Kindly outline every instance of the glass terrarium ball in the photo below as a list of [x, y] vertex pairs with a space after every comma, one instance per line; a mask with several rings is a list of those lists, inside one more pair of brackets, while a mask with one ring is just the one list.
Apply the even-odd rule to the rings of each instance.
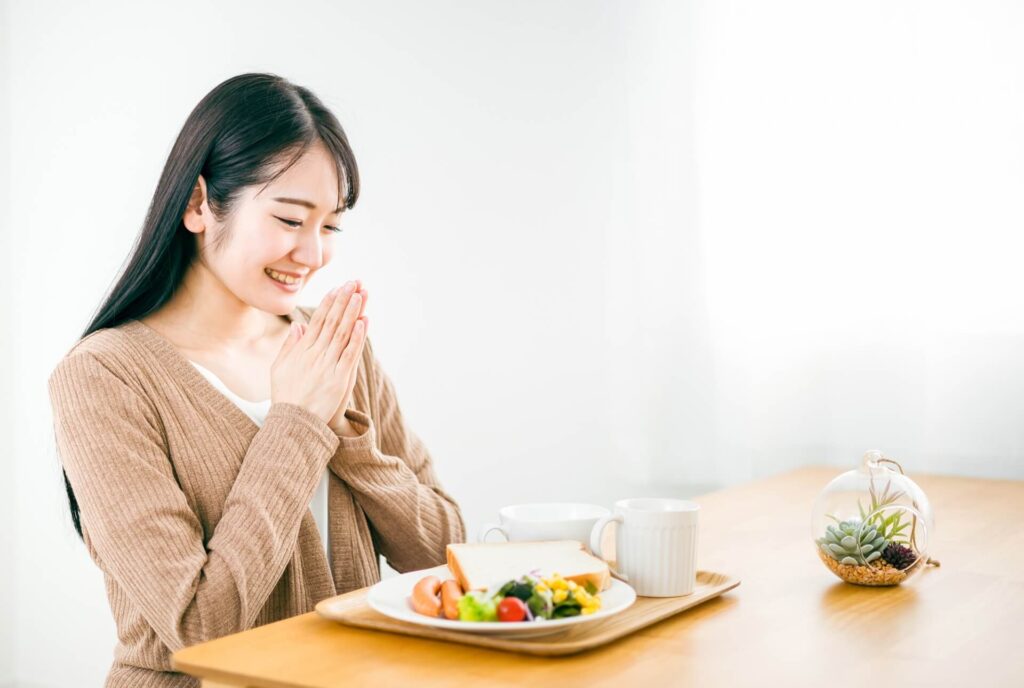
[[813, 543], [818, 557], [836, 576], [849, 583], [870, 586], [898, 585], [916, 575], [928, 563], [928, 543], [934, 532], [934, 517], [929, 501], [918, 485], [904, 474], [896, 462], [886, 458], [877, 449], [865, 453], [858, 468], [841, 474], [826, 485], [814, 502], [811, 523]]

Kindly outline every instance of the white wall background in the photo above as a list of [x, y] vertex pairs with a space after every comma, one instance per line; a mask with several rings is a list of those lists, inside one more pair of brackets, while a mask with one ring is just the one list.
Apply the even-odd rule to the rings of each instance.
[[0, 0], [0, 208], [3, 273], [4, 423], [11, 465], [0, 485], [0, 548], [13, 554], [0, 569], [0, 686], [101, 685], [115, 639], [100, 576], [70, 528], [53, 440], [45, 379], [109, 289], [133, 240], [174, 137], [194, 104], [220, 80], [244, 71], [274, 71], [313, 89], [334, 109], [349, 133], [363, 173], [364, 193], [340, 240], [341, 253], [307, 295], [310, 305], [333, 283], [360, 276], [371, 291], [372, 336], [411, 425], [429, 445], [443, 481], [460, 501], [472, 533], [502, 504], [547, 499], [600, 501], [641, 494], [686, 495], [812, 462], [851, 467], [865, 448], [881, 447], [914, 471], [1024, 478], [1024, 309], [1021, 183], [1024, 177], [1024, 15], [1017, 3], [801, 2], [469, 2], [289, 3], [286, 17], [276, 5], [180, 2], [164, 6]]
[[[8, 446], [12, 448], [19, 440], [11, 435], [16, 425], [11, 415], [15, 405], [10, 400], [14, 391], [13, 334], [10, 327], [14, 311], [11, 297], [13, 281], [9, 279], [9, 273], [15, 262], [8, 249], [8, 240], [11, 224], [11, 174], [10, 97], [10, 68], [11, 64], [9, 11], [6, 2], [0, 0], [0, 258], [4, 267], [0, 274], [0, 317], [5, 325], [0, 344], [0, 388], [6, 392], [0, 399], [0, 432], [13, 440]], [[0, 604], [0, 685], [6, 685], [13, 681], [16, 631], [12, 620], [16, 618], [17, 580], [13, 557], [11, 553], [15, 552], [18, 514], [14, 503], [16, 493], [13, 460], [18, 455], [12, 451], [6, 459], [0, 459], [0, 469], [7, 480], [0, 480], [0, 523], [5, 524], [0, 529]]]

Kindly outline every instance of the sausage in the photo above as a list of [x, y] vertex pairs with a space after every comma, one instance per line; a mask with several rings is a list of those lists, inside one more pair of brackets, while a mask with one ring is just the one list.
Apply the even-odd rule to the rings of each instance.
[[445, 619], [458, 620], [459, 617], [458, 606], [459, 599], [463, 596], [463, 592], [457, 580], [453, 579], [445, 580], [441, 587], [441, 597]]
[[442, 606], [439, 591], [441, 587], [441, 581], [437, 576], [431, 575], [419, 580], [414, 586], [411, 597], [412, 608], [418, 613], [433, 617], [437, 617], [441, 611]]

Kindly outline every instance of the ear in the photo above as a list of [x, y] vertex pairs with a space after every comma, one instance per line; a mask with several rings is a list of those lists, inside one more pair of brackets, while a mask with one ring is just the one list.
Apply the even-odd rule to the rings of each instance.
[[183, 215], [182, 222], [191, 233], [199, 234], [205, 231], [210, 212], [207, 200], [207, 191], [205, 179], [199, 175], [186, 209]]

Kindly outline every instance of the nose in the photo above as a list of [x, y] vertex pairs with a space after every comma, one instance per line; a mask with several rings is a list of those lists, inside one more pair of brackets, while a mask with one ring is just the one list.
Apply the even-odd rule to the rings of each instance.
[[308, 266], [312, 272], [320, 268], [323, 262], [323, 254], [322, 239], [319, 235], [319, 232], [298, 232], [298, 244], [293, 252], [293, 258], [297, 263]]

